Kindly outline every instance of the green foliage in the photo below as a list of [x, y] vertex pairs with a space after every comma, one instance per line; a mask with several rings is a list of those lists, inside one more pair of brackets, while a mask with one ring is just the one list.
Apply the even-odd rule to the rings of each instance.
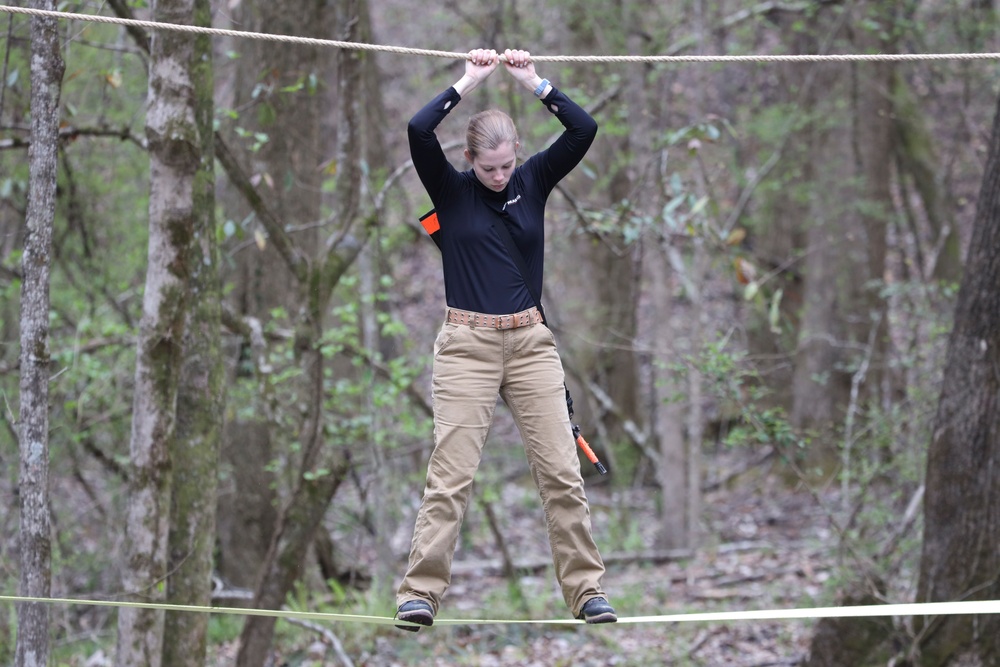
[[[791, 461], [796, 460], [809, 442], [809, 436], [795, 430], [781, 406], [772, 405], [768, 398], [771, 392], [750, 360], [745, 350], [736, 349], [729, 337], [723, 337], [707, 342], [695, 353], [687, 355], [671, 366], [676, 378], [685, 379], [689, 373], [699, 373], [707, 395], [716, 403], [719, 416], [729, 423], [721, 442], [728, 447], [750, 447], [773, 446], [782, 456]], [[685, 397], [678, 393], [669, 400], [680, 401]]]
[[[251, 131], [246, 129], [241, 126], [237, 126], [232, 129], [237, 136], [245, 140], [250, 152], [257, 152], [271, 139], [267, 133]], [[261, 125], [268, 125], [272, 123], [265, 120], [261, 120]], [[265, 118], [268, 115], [264, 114]]]
[[[387, 299], [394, 286], [388, 275], [380, 279], [377, 293], [359, 296], [357, 276], [348, 273], [337, 287], [337, 302], [329, 311], [327, 323], [315, 345], [324, 358], [322, 429], [326, 442], [362, 451], [364, 443], [372, 442], [391, 451], [414, 438], [423, 438], [430, 429], [427, 418], [414, 410], [408, 396], [409, 387], [423, 370], [423, 360], [399, 356], [388, 360], [364, 343], [364, 319], [366, 309], [373, 309], [381, 336], [406, 338], [406, 327], [392, 313], [376, 308]], [[260, 364], [249, 363], [229, 390], [229, 404], [235, 416], [246, 419], [266, 417], [276, 440], [277, 458], [267, 465], [270, 470], [290, 474], [298, 468], [292, 462], [300, 451], [297, 435], [301, 426], [302, 404], [309, 389], [302, 386], [303, 370], [295, 350], [295, 339], [288, 334], [297, 326], [291, 314], [280, 308], [271, 311], [264, 333], [271, 341]], [[310, 481], [329, 474], [331, 470], [321, 469], [308, 473]], [[289, 476], [284, 482], [291, 485], [295, 481]]]
[[[725, 241], [708, 221], [714, 205], [708, 196], [697, 192], [692, 188], [680, 171], [673, 171], [669, 175], [664, 186], [668, 199], [661, 210], [651, 213], [645, 211], [637, 203], [624, 199], [611, 209], [585, 212], [589, 231], [618, 238], [627, 245], [635, 244], [642, 239], [651, 237], [655, 239], [673, 235], [685, 235], [698, 238], [706, 238], [713, 243], [720, 243]], [[660, 144], [656, 148], [666, 150], [681, 148], [692, 156], [697, 154], [703, 142], [716, 143], [723, 134], [723, 129], [733, 132], [729, 123], [721, 119], [716, 122], [708, 122], [695, 124], [664, 133]]]
[[[623, 552], [627, 553], [641, 551], [647, 548], [646, 537], [642, 531], [642, 527], [631, 514], [631, 509], [624, 505], [620, 505], [615, 510], [621, 515], [608, 524], [608, 551]], [[605, 545], [599, 545], [603, 550], [607, 550]], [[620, 593], [616, 592], [616, 600]]]
[[26, 208], [27, 192], [28, 188], [27, 175], [27, 163], [21, 165], [16, 171], [22, 172], [16, 176], [8, 176], [0, 180], [0, 201], [7, 205], [19, 210]]
[[859, 561], [868, 573], [878, 577], [902, 597], [914, 585], [920, 551], [921, 525], [919, 512], [912, 517], [913, 525], [905, 526], [901, 522], [923, 482], [926, 469], [926, 446], [931, 440], [938, 400], [939, 380], [951, 327], [949, 317], [942, 316], [942, 300], [950, 298], [954, 287], [901, 282], [884, 286], [880, 294], [894, 303], [893, 316], [898, 333], [897, 354], [892, 361], [893, 367], [906, 378], [905, 395], [900, 400], [884, 404], [873, 402], [860, 407], [861, 413], [850, 440], [842, 444], [843, 464], [838, 478], [844, 490], [843, 505], [846, 579], [855, 579]]
[[209, 644], [217, 645], [235, 641], [239, 636], [245, 619], [235, 615], [225, 614], [211, 614], [209, 618], [207, 637]]

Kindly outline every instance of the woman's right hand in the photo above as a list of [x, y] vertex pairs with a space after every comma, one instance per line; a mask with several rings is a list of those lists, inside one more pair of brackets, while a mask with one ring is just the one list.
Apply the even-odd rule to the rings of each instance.
[[496, 51], [491, 49], [474, 49], [468, 53], [465, 68], [465, 75], [453, 85], [459, 95], [463, 97], [474, 89], [494, 72], [499, 64], [499, 57]]
[[469, 52], [465, 69], [466, 75], [471, 77], [475, 80], [477, 84], [481, 83], [493, 73], [497, 68], [500, 62], [498, 53], [492, 49], [475, 49]]

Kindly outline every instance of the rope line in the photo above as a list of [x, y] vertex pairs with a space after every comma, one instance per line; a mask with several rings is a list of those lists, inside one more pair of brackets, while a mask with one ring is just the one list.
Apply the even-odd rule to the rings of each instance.
[[[775, 620], [802, 620], [806, 619], [917, 616], [985, 615], [1000, 614], [1000, 600], [967, 601], [780, 609], [719, 612], [686, 613], [646, 616], [620, 617], [617, 624], [630, 624]], [[390, 617], [335, 613], [187, 605], [59, 598], [0, 596], [0, 602], [61, 604], [72, 605], [114, 607], [126, 607], [167, 611], [281, 618], [334, 622], [349, 622], [376, 625], [394, 625], [411, 623]], [[448, 626], [530, 624], [539, 625], [569, 625], [584, 624], [581, 619], [457, 619], [435, 618], [434, 625]]]
[[[609, 55], [605, 56], [587, 55], [531, 55], [534, 62], [594, 63], [701, 63], [846, 62], [887, 61], [1000, 60], [1000, 52], [979, 53], [847, 54], [735, 55]], [[8, 13], [138, 27], [153, 30], [165, 30], [336, 48], [385, 52], [408, 55], [467, 60], [467, 53], [413, 48], [244, 31], [112, 17], [0, 5], [0, 11]]]

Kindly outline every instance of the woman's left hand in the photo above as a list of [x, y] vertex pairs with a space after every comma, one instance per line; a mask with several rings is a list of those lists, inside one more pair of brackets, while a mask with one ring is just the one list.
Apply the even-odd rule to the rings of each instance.
[[504, 52], [504, 66], [508, 73], [525, 86], [533, 89], [538, 81], [538, 76], [536, 73], [534, 64], [528, 51], [507, 49]]

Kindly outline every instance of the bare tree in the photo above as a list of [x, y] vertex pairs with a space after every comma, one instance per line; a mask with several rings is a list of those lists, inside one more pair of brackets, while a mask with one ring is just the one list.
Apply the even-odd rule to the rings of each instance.
[[[194, 227], [194, 192], [201, 163], [201, 145], [191, 78], [195, 52], [193, 36], [177, 32], [159, 32], [152, 35], [146, 132], [150, 156], [149, 246], [142, 319], [138, 335], [126, 524], [126, 555], [121, 582], [132, 600], [162, 601], [166, 575], [171, 483], [170, 449], [175, 427], [175, 411], [189, 298], [190, 248]], [[164, 615], [161, 611], [126, 607], [119, 611], [117, 665], [161, 665]], [[195, 0], [157, 0], [152, 6], [155, 21], [192, 24]]]
[[[917, 599], [921, 602], [1000, 599], [1000, 398], [1000, 251], [1000, 105], [998, 101], [975, 221], [951, 333], [933, 437], [928, 454], [925, 502], [925, 525]], [[993, 616], [956, 616], [916, 619], [915, 664], [927, 667], [964, 664], [1000, 665], [1000, 618]]]
[[[19, 478], [20, 515], [20, 595], [30, 597], [49, 597], [51, 581], [51, 554], [49, 508], [49, 392], [50, 358], [49, 346], [50, 276], [53, 221], [55, 216], [60, 90], [64, 70], [56, 19], [33, 17], [31, 21], [31, 142], [29, 150], [30, 179], [26, 234], [24, 244], [20, 315], [20, 397], [19, 420], [20, 465]], [[44, 667], [49, 659], [49, 609], [45, 603], [20, 603], [18, 607], [18, 624], [15, 663], [16, 667]], [[32, 1], [32, 8], [55, 10], [55, 0]]]
[[[958, 297], [928, 459], [924, 503], [924, 534], [916, 601], [996, 600], [1000, 595], [1000, 485], [996, 476], [1000, 465], [1000, 301], [1000, 137], [1000, 107], [998, 103], [969, 253]], [[883, 619], [822, 619], [813, 636], [808, 667], [852, 667], [891, 664], [931, 667], [1000, 665], [1000, 620], [995, 616], [958, 616], [914, 617], [912, 632], [904, 635]], [[875, 576], [843, 595], [844, 604], [875, 604], [884, 599], [883, 585]], [[889, 660], [893, 649], [905, 653]]]

